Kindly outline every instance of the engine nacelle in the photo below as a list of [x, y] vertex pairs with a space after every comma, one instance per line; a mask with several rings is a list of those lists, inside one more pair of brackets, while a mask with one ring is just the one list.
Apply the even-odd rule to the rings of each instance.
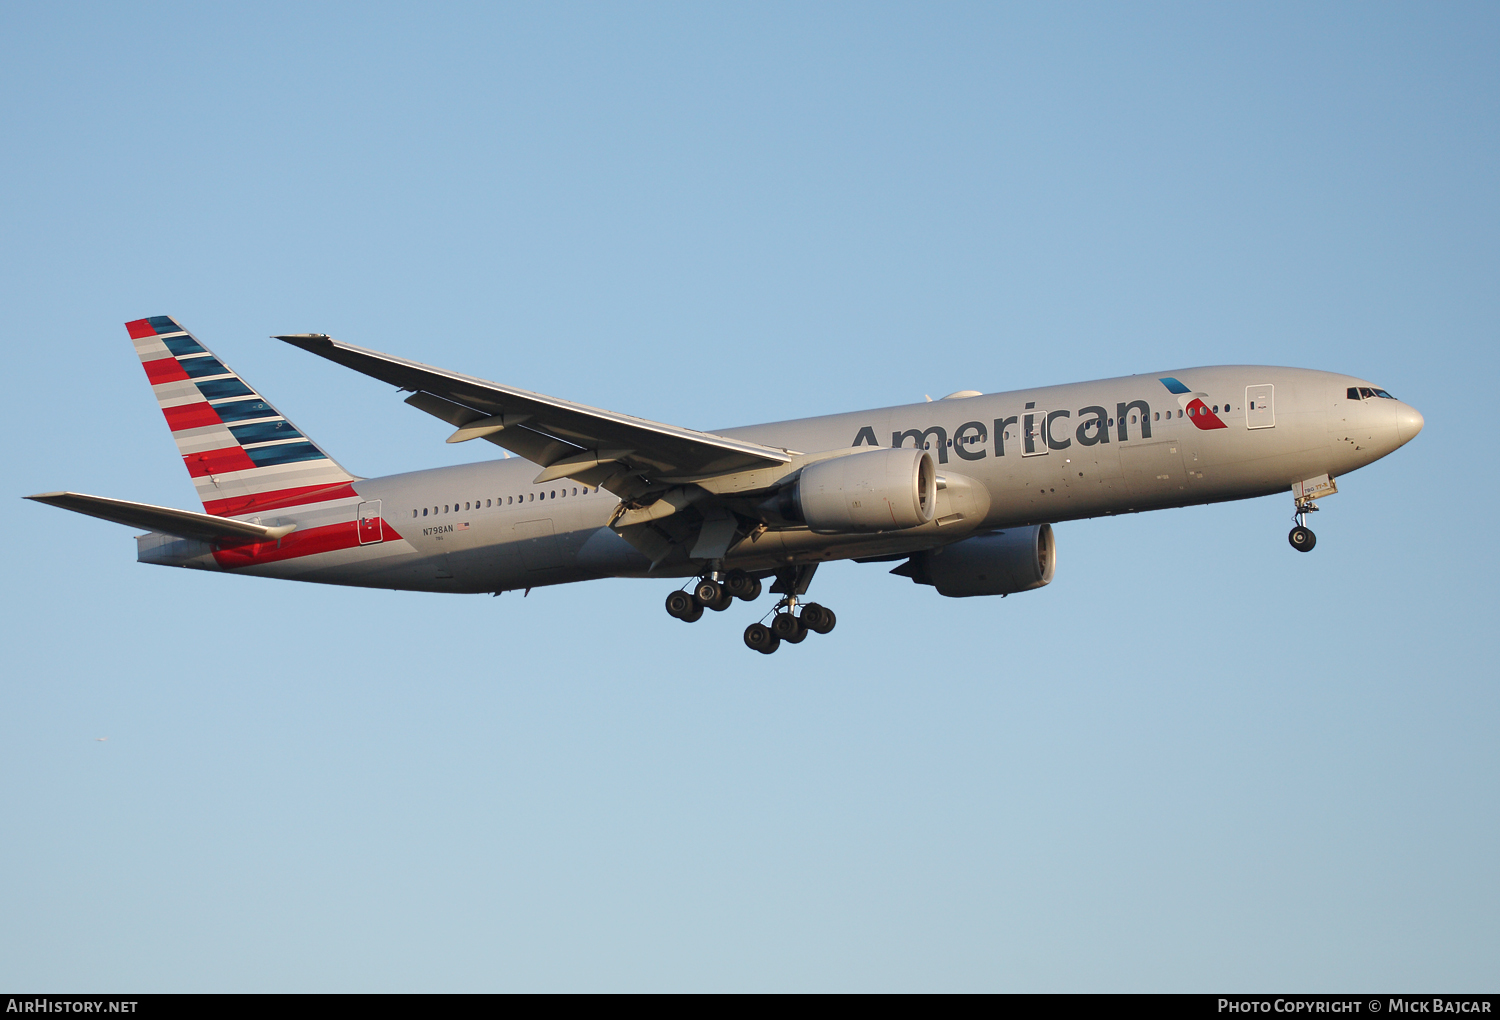
[[1056, 563], [1056, 549], [1051, 526], [1044, 524], [972, 537], [947, 546], [917, 554], [892, 572], [911, 577], [916, 583], [933, 585], [943, 596], [956, 597], [1009, 594], [1043, 587], [1052, 580]]
[[925, 451], [907, 448], [873, 450], [816, 462], [803, 468], [798, 479], [793, 500], [798, 514], [814, 533], [830, 534], [889, 532], [920, 526], [932, 520], [936, 503], [936, 469], [931, 455]]

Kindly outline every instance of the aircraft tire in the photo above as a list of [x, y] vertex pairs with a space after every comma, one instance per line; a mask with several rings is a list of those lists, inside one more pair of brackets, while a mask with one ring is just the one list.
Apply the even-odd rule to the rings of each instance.
[[677, 619], [690, 622], [701, 616], [703, 610], [697, 604], [692, 595], [683, 591], [674, 591], [667, 596], [665, 604], [667, 613]]
[[1310, 552], [1316, 545], [1316, 536], [1311, 530], [1303, 526], [1297, 526], [1292, 529], [1288, 537], [1290, 545], [1300, 552]]
[[737, 569], [728, 572], [723, 583], [723, 587], [731, 596], [741, 599], [747, 599], [752, 585], [756, 581], [743, 571]]
[[755, 601], [762, 594], [763, 588], [760, 579], [747, 576], [744, 585], [738, 590], [731, 589], [731, 593], [734, 597], [747, 602]]
[[708, 608], [722, 608], [721, 603], [727, 607], [729, 597], [724, 588], [720, 583], [710, 578], [706, 578], [699, 581], [693, 590], [693, 597], [699, 605]]
[[798, 617], [788, 612], [783, 612], [775, 615], [770, 629], [775, 636], [781, 640], [793, 644], [799, 643], [807, 637], [808, 629]]
[[803, 607], [801, 618], [804, 625], [810, 630], [821, 635], [825, 635], [832, 631], [836, 624], [836, 617], [832, 610], [815, 603], [809, 603]]
[[744, 639], [746, 646], [763, 654], [770, 654], [777, 650], [780, 644], [780, 639], [766, 626], [757, 622], [748, 626], [744, 633]]

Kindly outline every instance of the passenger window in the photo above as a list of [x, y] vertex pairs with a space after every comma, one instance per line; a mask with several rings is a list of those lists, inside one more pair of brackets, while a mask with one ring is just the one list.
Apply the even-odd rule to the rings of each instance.
[[550, 498], [556, 498], [557, 494], [555, 490], [552, 490], [550, 494]]
[[1131, 424], [1137, 423], [1137, 415], [1132, 413], [1130, 420]]

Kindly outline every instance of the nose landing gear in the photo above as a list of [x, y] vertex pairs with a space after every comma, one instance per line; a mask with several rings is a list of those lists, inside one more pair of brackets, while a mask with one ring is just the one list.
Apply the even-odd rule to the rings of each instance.
[[1316, 544], [1316, 536], [1312, 530], [1306, 526], [1306, 514], [1320, 510], [1312, 499], [1304, 497], [1296, 497], [1294, 517], [1295, 525], [1288, 535], [1289, 544], [1299, 552], [1310, 552]]

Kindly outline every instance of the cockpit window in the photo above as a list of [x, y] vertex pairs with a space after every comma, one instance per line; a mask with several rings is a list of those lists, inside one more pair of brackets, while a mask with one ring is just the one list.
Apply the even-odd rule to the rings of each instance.
[[1348, 387], [1347, 392], [1347, 399], [1358, 400], [1378, 398], [1389, 399], [1398, 399], [1383, 389], [1368, 387]]
[[1361, 400], [1359, 389], [1358, 387], [1349, 387], [1347, 390], [1347, 399], [1352, 400]]
[[1373, 389], [1369, 387], [1359, 387], [1360, 398], [1365, 399], [1373, 398], [1375, 394]]
[[1373, 392], [1376, 397], [1387, 399], [1397, 399], [1383, 389], [1376, 388]]

